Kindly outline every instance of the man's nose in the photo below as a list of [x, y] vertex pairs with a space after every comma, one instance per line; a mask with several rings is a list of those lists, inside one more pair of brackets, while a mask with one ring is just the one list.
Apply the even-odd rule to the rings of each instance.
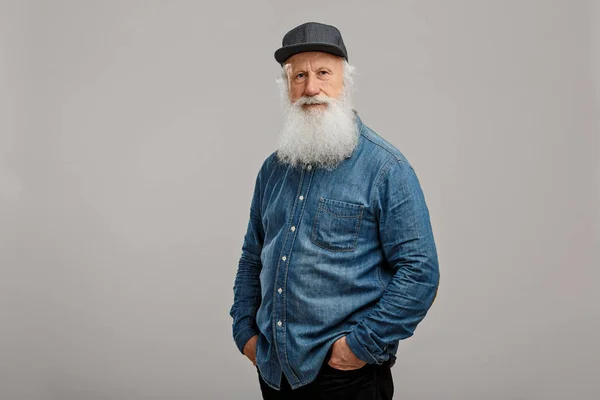
[[305, 95], [309, 96], [313, 96], [319, 94], [320, 90], [320, 86], [318, 81], [314, 75], [309, 75], [307, 78], [306, 82], [305, 91]]

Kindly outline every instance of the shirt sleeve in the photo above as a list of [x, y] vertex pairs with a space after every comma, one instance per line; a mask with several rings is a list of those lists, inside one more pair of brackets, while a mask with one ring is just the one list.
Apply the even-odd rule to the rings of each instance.
[[378, 222], [379, 235], [387, 266], [395, 271], [380, 300], [364, 319], [359, 322], [347, 336], [347, 344], [357, 357], [368, 363], [380, 364], [390, 358], [386, 351], [390, 344], [412, 336], [416, 327], [425, 316], [432, 304], [437, 293], [439, 278], [438, 258], [430, 221], [429, 213], [420, 184], [413, 168], [407, 161], [394, 159], [382, 169], [372, 199]]
[[232, 328], [233, 337], [237, 347], [242, 354], [244, 346], [250, 338], [259, 332], [255, 320], [256, 313], [261, 303], [261, 289], [259, 277], [262, 268], [261, 255], [264, 237], [262, 222], [260, 202], [261, 198], [261, 172], [259, 171], [256, 178], [253, 196], [251, 202], [249, 218], [233, 287], [234, 300], [230, 310], [230, 315], [233, 319]]

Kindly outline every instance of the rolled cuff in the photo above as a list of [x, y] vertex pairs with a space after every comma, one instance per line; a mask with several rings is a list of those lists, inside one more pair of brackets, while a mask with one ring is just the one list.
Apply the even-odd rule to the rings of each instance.
[[364, 346], [358, 338], [355, 331], [351, 331], [346, 337], [346, 342], [348, 346], [357, 357], [362, 360], [370, 364], [376, 364], [380, 365], [388, 359], [389, 355], [385, 351], [381, 352], [371, 351]]
[[245, 328], [244, 328], [240, 331], [234, 336], [234, 340], [240, 352], [243, 354], [243, 349], [245, 345], [252, 336], [258, 335], [258, 331], [256, 331], [253, 327], [249, 326]]

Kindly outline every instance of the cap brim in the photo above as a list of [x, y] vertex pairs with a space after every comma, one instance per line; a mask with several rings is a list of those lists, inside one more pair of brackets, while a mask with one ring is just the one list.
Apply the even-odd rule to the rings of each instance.
[[306, 43], [304, 44], [300, 44], [282, 47], [275, 51], [274, 55], [277, 62], [281, 64], [291, 56], [302, 52], [317, 51], [325, 52], [331, 54], [336, 55], [340, 57], [347, 58], [343, 50], [339, 47], [331, 44], [325, 43]]

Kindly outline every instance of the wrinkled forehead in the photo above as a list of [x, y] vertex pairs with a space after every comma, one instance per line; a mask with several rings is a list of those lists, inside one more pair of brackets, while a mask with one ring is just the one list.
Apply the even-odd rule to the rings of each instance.
[[315, 52], [304, 52], [296, 54], [290, 57], [284, 62], [283, 67], [284, 71], [287, 73], [301, 69], [304, 70], [316, 70], [320, 68], [324, 68], [337, 69], [341, 68], [344, 58], [324, 52], [313, 51]]

